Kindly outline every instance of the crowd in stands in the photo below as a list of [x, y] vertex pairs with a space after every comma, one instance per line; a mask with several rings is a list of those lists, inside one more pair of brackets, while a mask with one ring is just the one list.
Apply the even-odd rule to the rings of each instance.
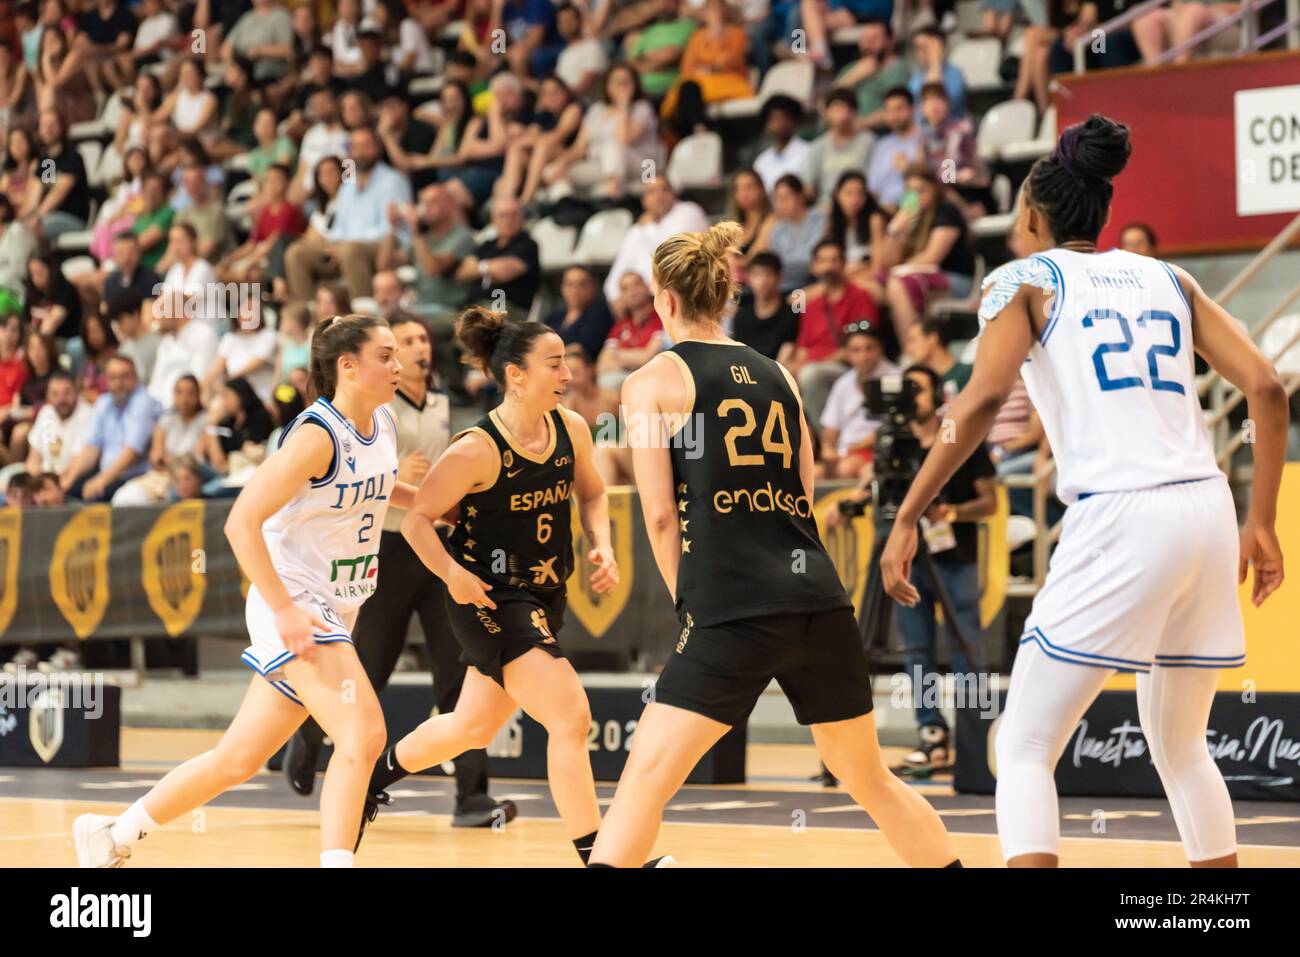
[[[936, 298], [966, 299], [980, 276], [971, 223], [999, 208], [977, 140], [976, 96], [951, 51], [975, 34], [1001, 42], [1007, 96], [1048, 108], [1052, 73], [1066, 68], [1073, 41], [1119, 9], [1108, 3], [979, 0], [979, 26], [958, 34], [952, 0], [428, 0], [28, 0], [18, 3], [0, 54], [0, 458], [7, 504], [39, 508], [77, 500], [129, 505], [234, 495], [304, 402], [312, 330], [322, 318], [354, 310], [419, 316], [433, 335], [435, 382], [467, 416], [497, 400], [491, 384], [463, 364], [453, 335], [457, 312], [472, 302], [546, 322], [564, 338], [573, 372], [572, 403], [596, 426], [616, 410], [621, 380], [670, 344], [652, 303], [650, 254], [667, 235], [733, 217], [746, 233], [732, 264], [739, 289], [729, 330], [797, 375], [825, 477], [858, 478], [870, 465], [875, 426], [862, 411], [863, 382], [915, 361], [937, 370], [950, 396], [963, 386], [970, 367], [951, 351], [952, 328], [930, 308]], [[1223, 5], [1181, 1], [1138, 20], [1093, 66], [1152, 61], [1221, 13]], [[541, 221], [579, 228], [596, 213], [626, 208], [633, 218], [609, 260], [554, 263], [537, 239]], [[691, 137], [715, 132], [726, 139], [727, 168], [713, 199], [675, 188], [667, 172], [674, 149]], [[803, 98], [776, 91], [735, 122], [721, 108], [754, 100], [770, 70], [806, 61], [814, 79]], [[996, 455], [1017, 468], [1039, 448], [1031, 410], [1009, 411]], [[628, 481], [626, 452], [608, 443], [600, 462], [609, 482]], [[1150, 245], [1155, 239], [1137, 227], [1124, 240]]]

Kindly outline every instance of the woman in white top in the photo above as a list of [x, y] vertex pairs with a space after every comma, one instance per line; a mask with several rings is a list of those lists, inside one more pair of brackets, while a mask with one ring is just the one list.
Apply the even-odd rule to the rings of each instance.
[[211, 401], [228, 379], [244, 378], [264, 404], [269, 406], [276, 381], [276, 361], [279, 343], [275, 330], [267, 326], [263, 320], [260, 299], [249, 298], [245, 300], [241, 297], [238, 319], [232, 322], [229, 331], [220, 338], [217, 354], [204, 377], [203, 394]]
[[613, 66], [605, 76], [603, 99], [589, 107], [577, 137], [572, 144], [542, 171], [542, 180], [550, 189], [565, 180], [578, 189], [592, 189], [603, 182], [603, 193], [613, 199], [621, 198], [629, 181], [639, 176], [646, 160], [656, 163], [663, 162], [662, 147], [658, 137], [658, 119], [652, 104], [642, 96], [639, 76], [629, 65], [621, 63]]
[[200, 454], [200, 445], [208, 420], [201, 401], [199, 381], [192, 375], [186, 374], [179, 377], [173, 387], [173, 405], [171, 410], [164, 412], [155, 426], [149, 452], [150, 471], [129, 481], [113, 495], [113, 506], [157, 504], [165, 501], [169, 485], [169, 469], [182, 456]]
[[169, 123], [180, 136], [213, 136], [219, 131], [218, 102], [216, 95], [205, 88], [206, 73], [200, 62], [194, 58], [187, 58], [179, 67], [177, 86], [165, 98], [151, 118], [156, 122]]
[[176, 223], [169, 230], [169, 244], [167, 258], [173, 262], [163, 278], [162, 296], [169, 300], [172, 310], [185, 310], [183, 314], [206, 323], [220, 335], [221, 330], [217, 316], [210, 314], [209, 300], [216, 296], [216, 276], [211, 264], [197, 255], [197, 233], [190, 223]]
[[157, 77], [149, 73], [142, 73], [135, 81], [131, 94], [130, 105], [124, 108], [115, 135], [113, 146], [119, 154], [125, 156], [127, 150], [134, 146], [149, 147], [152, 129], [166, 129], [164, 123], [153, 121], [153, 114], [159, 107], [162, 101], [161, 85]]
[[361, 28], [361, 10], [359, 0], [341, 0], [338, 4], [337, 17], [333, 29], [328, 35], [329, 43], [333, 56], [336, 74], [341, 76], [354, 75], [363, 67], [363, 56], [356, 36]]

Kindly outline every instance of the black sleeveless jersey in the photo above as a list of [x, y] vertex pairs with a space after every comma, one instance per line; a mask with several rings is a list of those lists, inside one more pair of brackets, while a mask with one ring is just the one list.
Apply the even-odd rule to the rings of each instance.
[[563, 589], [573, 569], [570, 498], [574, 480], [574, 449], [560, 409], [548, 414], [552, 439], [545, 454], [530, 453], [514, 443], [494, 411], [473, 426], [494, 444], [500, 456], [499, 472], [491, 487], [465, 495], [460, 504], [459, 520], [448, 543], [448, 551], [460, 564], [496, 588], [520, 588], [550, 598]]
[[799, 404], [780, 365], [745, 345], [684, 341], [666, 353], [679, 363], [692, 399], [689, 416], [670, 444], [682, 550], [676, 588], [679, 615], [687, 611], [695, 627], [772, 614], [824, 611], [852, 605], [819, 536], [799, 470], [803, 422]]

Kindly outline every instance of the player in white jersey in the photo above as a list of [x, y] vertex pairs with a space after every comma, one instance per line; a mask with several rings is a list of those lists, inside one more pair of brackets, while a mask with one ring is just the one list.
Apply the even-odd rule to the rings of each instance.
[[279, 449], [265, 460], [234, 503], [224, 528], [234, 553], [250, 582], [246, 616], [251, 642], [242, 659], [256, 672], [238, 712], [217, 747], [175, 768], [121, 816], [81, 815], [74, 824], [74, 838], [80, 866], [119, 867], [148, 833], [196, 808], [255, 774], [310, 714], [333, 740], [334, 750], [321, 793], [321, 866], [350, 866], [370, 770], [385, 744], [386, 731], [378, 700], [351, 643], [350, 626], [377, 581], [377, 544], [388, 503], [409, 509], [415, 488], [397, 481], [396, 428], [384, 405], [393, 399], [400, 369], [395, 339], [385, 319], [352, 315], [325, 322], [312, 337], [311, 380], [320, 398], [285, 428]]
[[[1054, 154], [1035, 163], [1022, 194], [1012, 248], [1029, 254], [990, 275], [980, 310], [982, 333], [972, 378], [949, 409], [956, 441], [935, 444], [908, 493], [881, 561], [886, 590], [907, 605], [918, 597], [909, 581], [919, 515], [987, 431], [1019, 373], [1041, 418], [1058, 466], [1058, 495], [1070, 506], [1044, 587], [1036, 597], [1013, 667], [1007, 703], [997, 734], [997, 822], [1004, 855], [1010, 866], [1054, 866], [1058, 863], [1059, 825], [1053, 770], [1071, 733], [1108, 678], [1117, 671], [1136, 672], [1140, 722], [1192, 866], [1236, 866], [1235, 828], [1229, 794], [1204, 742], [1220, 668], [1242, 665], [1246, 648], [1236, 586], [1254, 566], [1253, 601], [1260, 605], [1283, 581], [1283, 561], [1274, 526], [1287, 429], [1287, 398], [1276, 372], [1239, 325], [1180, 268], [1119, 250], [1098, 252], [1095, 242], [1109, 215], [1113, 178], [1123, 169], [1130, 152], [1127, 128], [1095, 115], [1063, 132]], [[1256, 431], [1252, 504], [1240, 534], [1228, 484], [1217, 467], [1195, 387], [1193, 348], [1246, 395]]]

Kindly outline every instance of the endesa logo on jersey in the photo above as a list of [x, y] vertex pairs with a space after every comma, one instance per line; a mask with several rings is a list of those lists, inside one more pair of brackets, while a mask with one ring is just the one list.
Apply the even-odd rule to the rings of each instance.
[[802, 518], [806, 518], [812, 516], [812, 502], [806, 494], [796, 495], [788, 491], [774, 488], [770, 481], [763, 486], [753, 489], [721, 489], [714, 494], [713, 503], [715, 510], [720, 513], [726, 514], [738, 509], [761, 513], [780, 511]]
[[366, 598], [374, 592], [377, 580], [378, 562], [378, 554], [370, 554], [348, 559], [334, 559], [331, 564], [330, 582], [334, 584], [334, 597], [345, 598]]

